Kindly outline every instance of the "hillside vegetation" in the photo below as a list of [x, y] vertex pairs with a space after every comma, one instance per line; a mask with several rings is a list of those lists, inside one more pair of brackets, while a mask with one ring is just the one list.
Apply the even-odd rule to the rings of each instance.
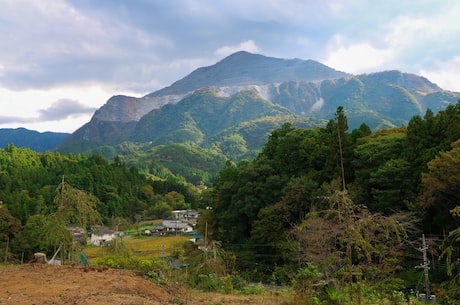
[[[423, 271], [414, 267], [423, 263], [420, 248], [424, 234], [429, 245], [427, 256], [432, 258], [429, 289], [447, 304], [455, 304], [460, 298], [458, 279], [459, 194], [460, 160], [460, 104], [448, 106], [436, 114], [429, 110], [423, 116], [413, 116], [406, 126], [374, 131], [364, 123], [349, 132], [348, 119], [342, 106], [337, 108], [334, 117], [321, 127], [299, 128], [287, 123], [272, 131], [257, 157], [236, 163], [226, 159], [211, 187], [194, 187], [157, 164], [158, 160], [175, 163], [171, 157], [181, 151], [193, 151], [197, 147], [187, 143], [170, 146], [124, 143], [123, 150], [136, 152], [145, 159], [143, 168], [133, 168], [134, 161], [128, 153], [108, 161], [99, 155], [66, 155], [58, 153], [37, 153], [27, 149], [9, 146], [0, 151], [0, 249], [4, 249], [7, 261], [18, 262], [35, 252], [42, 251], [52, 254], [59, 246], [64, 253], [77, 254], [85, 245], [73, 243], [67, 228], [76, 225], [88, 229], [97, 224], [130, 226], [142, 219], [167, 218], [173, 209], [201, 209], [202, 214], [196, 229], [207, 240], [200, 248], [187, 242], [171, 254], [167, 261], [182, 263], [188, 270], [173, 269], [163, 260], [137, 257], [133, 252], [114, 253], [100, 264], [137, 269], [147, 278], [158, 283], [173, 275], [188, 286], [211, 291], [218, 290], [228, 293], [245, 290], [249, 282], [267, 283], [289, 287], [292, 297], [285, 301], [290, 304], [406, 304], [415, 297], [410, 291], [425, 291], [419, 280]], [[188, 174], [203, 182], [206, 171], [218, 167], [209, 154], [195, 154], [185, 162], [200, 163], [202, 171]], [[228, 143], [239, 143], [242, 138], [230, 137]]]

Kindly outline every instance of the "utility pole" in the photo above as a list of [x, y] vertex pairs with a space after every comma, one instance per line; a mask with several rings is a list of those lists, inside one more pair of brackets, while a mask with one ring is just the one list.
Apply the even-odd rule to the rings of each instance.
[[425, 236], [426, 235], [422, 234], [422, 248], [418, 249], [422, 252], [423, 256], [423, 263], [417, 268], [423, 268], [424, 270], [425, 284], [425, 302], [430, 299], [431, 295], [429, 278], [429, 274], [428, 272], [430, 268], [430, 262], [428, 259], [427, 254], [427, 250], [428, 248], [426, 243]]
[[341, 171], [342, 185], [342, 191], [345, 191], [346, 189], [345, 177], [344, 168], [343, 156], [342, 145], [342, 141], [340, 133], [339, 124], [338, 120], [337, 123], [337, 127], [338, 139], [340, 158]]
[[208, 222], [206, 222], [205, 229], [204, 245], [205, 247], [205, 262], [207, 265], [208, 261], [208, 253], [207, 242], [208, 226]]

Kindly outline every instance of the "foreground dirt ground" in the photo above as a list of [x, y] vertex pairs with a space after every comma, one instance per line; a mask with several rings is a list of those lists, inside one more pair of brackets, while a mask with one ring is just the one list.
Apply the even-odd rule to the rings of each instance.
[[276, 296], [244, 296], [201, 293], [179, 288], [171, 289], [165, 289], [136, 275], [132, 271], [81, 267], [42, 265], [27, 265], [0, 267], [0, 304], [31, 305], [53, 304], [92, 305], [152, 305], [187, 304], [191, 305], [230, 304], [263, 304], [267, 305], [282, 304], [281, 300]]

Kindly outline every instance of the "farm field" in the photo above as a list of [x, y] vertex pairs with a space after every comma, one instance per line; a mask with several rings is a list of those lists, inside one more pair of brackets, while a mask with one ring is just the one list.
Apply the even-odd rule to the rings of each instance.
[[[141, 237], [129, 236], [118, 239], [115, 244], [118, 249], [114, 249], [114, 245], [112, 245], [110, 251], [113, 252], [126, 250], [133, 255], [142, 258], [151, 258], [172, 255], [176, 250], [180, 249], [183, 244], [191, 239], [192, 237], [188, 235], [179, 235], [177, 236], [153, 236]], [[110, 250], [103, 247], [88, 247], [83, 252], [90, 262], [94, 262], [99, 258], [104, 257]]]

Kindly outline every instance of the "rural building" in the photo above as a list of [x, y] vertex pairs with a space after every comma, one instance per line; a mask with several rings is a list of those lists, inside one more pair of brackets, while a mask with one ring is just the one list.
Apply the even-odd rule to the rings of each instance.
[[91, 234], [91, 236], [90, 241], [92, 245], [98, 246], [102, 246], [106, 243], [111, 241], [118, 237], [122, 237], [123, 236], [123, 232], [119, 232], [102, 227], [97, 227]]
[[172, 219], [179, 220], [181, 220], [192, 223], [196, 223], [196, 222], [200, 215], [200, 212], [195, 210], [175, 210], [173, 211], [172, 212]]
[[187, 222], [191, 223], [196, 224], [197, 221], [200, 216], [200, 212], [198, 211], [193, 210], [189, 210], [184, 214], [184, 218]]
[[193, 226], [186, 222], [184, 222], [181, 220], [164, 220], [163, 222], [163, 226], [164, 226], [167, 232], [179, 232], [188, 233], [193, 231]]
[[166, 232], [166, 228], [163, 226], [157, 226], [153, 228], [149, 228], [145, 229], [144, 233], [147, 234], [155, 234], [164, 235]]

